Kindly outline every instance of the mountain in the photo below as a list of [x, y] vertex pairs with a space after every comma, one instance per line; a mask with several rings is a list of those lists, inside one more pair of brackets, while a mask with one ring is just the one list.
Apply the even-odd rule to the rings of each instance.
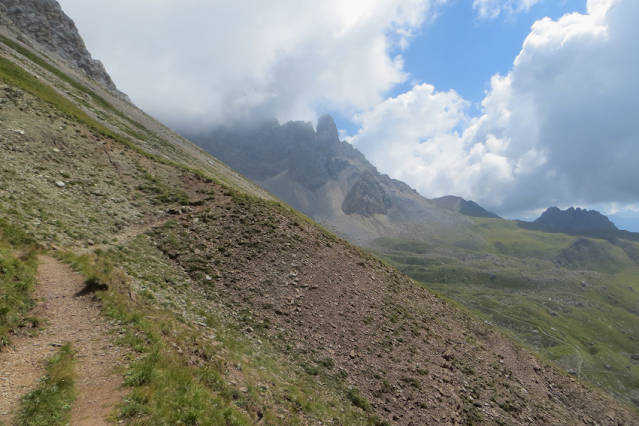
[[473, 201], [467, 201], [462, 198], [454, 196], [446, 196], [434, 199], [431, 201], [436, 205], [442, 208], [454, 211], [467, 216], [475, 217], [496, 218], [500, 218], [499, 216], [486, 210]]
[[275, 119], [256, 122], [221, 126], [205, 134], [184, 132], [185, 136], [211, 154], [304, 214], [358, 245], [366, 246], [379, 237], [407, 237], [419, 234], [427, 235], [436, 230], [462, 227], [470, 223], [466, 218], [439, 207], [402, 182], [380, 173], [368, 161], [363, 154], [348, 143], [339, 140], [336, 126], [332, 117], [326, 114], [319, 118], [316, 131], [311, 122], [290, 122], [280, 125]]
[[571, 207], [564, 211], [556, 207], [550, 207], [537, 219], [533, 223], [537, 225], [549, 228], [568, 231], [591, 230], [619, 230], [607, 217], [596, 211], [592, 210], [588, 211], [584, 209]]
[[[3, 377], [0, 421], [9, 424], [80, 424], [109, 416], [110, 421], [132, 425], [189, 424], [193, 425], [306, 424], [382, 425], [637, 424], [637, 412], [524, 349], [493, 327], [464, 312], [384, 262], [341, 239], [289, 207], [89, 77], [70, 61], [55, 58], [36, 40], [31, 40], [14, 25], [2, 24], [0, 30], [0, 370]], [[597, 322], [598, 335], [585, 342], [568, 342], [578, 348], [593, 342], [583, 354], [584, 365], [594, 353], [609, 355], [609, 335], [625, 350], [604, 360], [610, 380], [626, 386], [625, 402], [635, 387], [625, 385], [635, 374], [634, 328], [622, 320], [613, 330]], [[353, 177], [352, 205], [373, 217], [390, 215], [403, 199], [389, 191], [400, 186], [369, 170]], [[613, 279], [588, 272], [585, 295], [607, 289], [592, 307], [604, 306], [608, 295], [623, 305], [633, 301], [631, 292], [620, 293]], [[588, 300], [566, 297], [550, 302], [549, 308], [577, 332], [571, 313]], [[540, 321], [532, 332], [529, 322], [524, 328], [548, 347], [573, 335], [545, 339], [546, 325]], [[496, 219], [478, 219], [481, 231], [507, 223]], [[481, 255], [465, 260], [479, 264], [484, 272], [494, 260]], [[494, 283], [512, 282], [498, 271], [481, 276]], [[522, 247], [534, 251], [541, 247], [536, 233]], [[505, 251], [523, 248], [504, 239], [506, 231], [499, 233]], [[513, 271], [538, 268], [511, 259]], [[434, 274], [444, 267], [439, 257], [426, 271]], [[50, 2], [23, 0], [20, 5], [38, 7]], [[307, 185], [322, 183], [320, 168]], [[468, 252], [453, 244], [444, 251]], [[546, 279], [559, 275], [552, 267]], [[356, 157], [348, 166], [358, 170]], [[462, 217], [456, 223], [476, 223]], [[393, 204], [389, 206], [377, 184]], [[458, 217], [450, 211], [441, 217]]]
[[16, 0], [0, 0], [0, 18], [6, 26], [13, 26], [19, 31], [17, 39], [31, 47], [39, 46], [49, 54], [53, 54], [67, 63], [79, 69], [92, 79], [100, 83], [122, 98], [128, 100], [127, 96], [118, 90], [101, 62], [92, 58], [85, 45], [74, 23], [62, 10], [57, 1], [53, 0], [30, 1]]

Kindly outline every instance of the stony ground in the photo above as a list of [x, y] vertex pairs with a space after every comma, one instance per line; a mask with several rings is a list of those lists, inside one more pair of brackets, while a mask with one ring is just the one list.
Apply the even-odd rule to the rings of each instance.
[[76, 370], [78, 377], [76, 384], [78, 395], [72, 409], [72, 425], [108, 425], [104, 419], [114, 408], [124, 394], [120, 387], [123, 376], [115, 371], [125, 364], [124, 348], [112, 345], [112, 328], [100, 314], [99, 306], [94, 302], [92, 293], [82, 291], [85, 287], [84, 279], [69, 268], [50, 257], [41, 255], [37, 278], [37, 305], [32, 313], [46, 322], [45, 328], [34, 337], [18, 337], [14, 344], [0, 352], [0, 373], [1, 381], [0, 419], [9, 425], [19, 403], [20, 397], [37, 386], [37, 379], [44, 375], [45, 361], [63, 344], [70, 343], [77, 352]]
[[379, 415], [398, 425], [439, 424], [568, 424], [631, 425], [637, 422], [637, 413], [619, 406], [606, 396], [593, 392], [567, 375], [547, 365], [487, 326], [471, 318], [389, 267], [344, 242], [337, 242], [313, 226], [270, 208], [267, 203], [245, 202], [240, 198], [216, 197], [208, 209], [148, 231], [157, 247], [188, 273], [210, 300], [222, 301], [238, 322], [243, 323], [247, 335], [270, 339], [284, 351], [293, 354], [306, 365], [309, 373], [341, 378], [360, 391]]

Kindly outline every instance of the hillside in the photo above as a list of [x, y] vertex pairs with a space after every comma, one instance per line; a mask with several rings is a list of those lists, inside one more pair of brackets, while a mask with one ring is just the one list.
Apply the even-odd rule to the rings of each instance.
[[[19, 401], [19, 411], [0, 415], [13, 416], [12, 424], [28, 424], [24, 413], [40, 413], [48, 407], [33, 395], [55, 394], [62, 386], [45, 386], [57, 377], [51, 367], [67, 362], [66, 368], [82, 374], [92, 358], [112, 359], [125, 394], [111, 416], [118, 424], [155, 425], [341, 424], [345, 425], [476, 424], [496, 425], [563, 424], [632, 425], [639, 420], [637, 412], [530, 354], [522, 347], [384, 263], [320, 227], [174, 133], [34, 40], [20, 41], [14, 27], [0, 26], [0, 261], [0, 339], [3, 356], [12, 354], [15, 345], [51, 346], [46, 339], [60, 331], [50, 317], [51, 306], [91, 324], [98, 322], [109, 343], [95, 349], [81, 338], [71, 337], [71, 346], [56, 340], [45, 379], [16, 387], [13, 375], [3, 373], [3, 397]], [[60, 277], [80, 276], [86, 288], [68, 297], [36, 297], [38, 289], [51, 289], [46, 268], [53, 268]], [[76, 412], [101, 399], [85, 392], [81, 377], [66, 382], [64, 410]], [[68, 310], [73, 297], [84, 297], [82, 309]], [[472, 222], [450, 212], [451, 222], [472, 226]], [[375, 185], [362, 178], [362, 191]]]
[[451, 195], [428, 201], [404, 184], [381, 174], [352, 145], [339, 141], [334, 121], [326, 115], [320, 118], [315, 132], [311, 123], [293, 122], [280, 125], [275, 120], [223, 126], [206, 134], [194, 135], [191, 139], [252, 180], [353, 243], [370, 251], [429, 288], [437, 290], [564, 370], [630, 404], [639, 406], [639, 355], [637, 314], [639, 310], [636, 275], [639, 271], [638, 235], [618, 230], [605, 217], [594, 211], [550, 208], [535, 222], [507, 221], [471, 202]]
[[478, 218], [465, 234], [449, 235], [441, 234], [427, 241], [381, 239], [376, 241], [375, 252], [412, 278], [460, 303], [491, 325], [499, 328], [527, 347], [542, 355], [571, 374], [595, 385], [629, 403], [638, 404], [639, 372], [637, 362], [639, 352], [637, 318], [639, 303], [637, 274], [639, 246], [632, 234], [619, 231], [588, 231], [566, 234], [559, 231], [547, 232], [520, 227], [519, 223], [498, 219]]

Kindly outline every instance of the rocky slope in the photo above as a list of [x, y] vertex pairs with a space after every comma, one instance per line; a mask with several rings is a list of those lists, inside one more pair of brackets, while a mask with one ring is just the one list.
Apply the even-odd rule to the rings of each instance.
[[569, 231], [594, 230], [619, 230], [607, 217], [596, 211], [592, 210], [588, 211], [584, 209], [571, 207], [567, 210], [563, 211], [556, 207], [549, 207], [540, 217], [532, 222], [536, 225], [553, 229]]
[[0, 0], [0, 17], [10, 21], [20, 32], [20, 40], [31, 45], [37, 44], [45, 48], [50, 52], [57, 55], [68, 63], [84, 71], [88, 77], [100, 83], [124, 99], [128, 99], [124, 94], [118, 91], [114, 83], [101, 62], [92, 58], [85, 45], [74, 23], [62, 10], [58, 2], [54, 0]]
[[[119, 329], [118, 344], [132, 349], [124, 380], [128, 393], [115, 417], [120, 424], [267, 424], [430, 425], [576, 424], [629, 425], [639, 422], [638, 413], [544, 363], [485, 324], [475, 320], [395, 270], [309, 221], [129, 104], [24, 45], [6, 26], [0, 44], [0, 219], [39, 244], [42, 250], [53, 247], [77, 265], [86, 265], [89, 283], [106, 279], [107, 290], [96, 291], [105, 313]], [[412, 204], [416, 212], [430, 204], [409, 197], [411, 190], [370, 171], [393, 205], [382, 202], [390, 217], [399, 204]], [[358, 154], [354, 152], [348, 166], [315, 164], [316, 174], [300, 187], [315, 187], [334, 171], [346, 183], [345, 169], [358, 170]], [[382, 191], [365, 177], [354, 196], [356, 205], [367, 206], [367, 197], [378, 200]], [[334, 141], [333, 126], [320, 126], [307, 147], [327, 137]], [[309, 129], [293, 124], [291, 132], [311, 136]], [[318, 150], [345, 149], [344, 145], [331, 144]]]
[[367, 161], [364, 155], [347, 142], [340, 141], [334, 120], [328, 114], [319, 118], [316, 131], [310, 122], [290, 122], [280, 125], [275, 119], [254, 123], [222, 126], [206, 134], [184, 134], [204, 149], [298, 210], [342, 236], [359, 245], [366, 246], [379, 237], [404, 237], [420, 235], [429, 235], [437, 231], [467, 225], [469, 221], [455, 213], [437, 206], [404, 183], [379, 173], [376, 168]]

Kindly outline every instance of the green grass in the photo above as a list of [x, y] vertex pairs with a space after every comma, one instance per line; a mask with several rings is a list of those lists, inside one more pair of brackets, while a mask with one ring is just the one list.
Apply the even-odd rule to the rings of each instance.
[[[108, 110], [142, 130], [147, 131], [143, 126], [127, 117], [121, 112], [112, 106], [110, 103], [87, 87], [55, 67], [28, 49], [24, 48], [19, 44], [6, 37], [0, 35], [0, 41], [12, 49], [21, 54], [42, 68], [50, 72], [63, 81], [69, 84], [76, 89], [90, 96], [95, 103], [101, 107]], [[131, 135], [145, 141], [145, 137], [130, 130]]]
[[70, 410], [75, 397], [75, 389], [74, 352], [71, 346], [68, 344], [61, 347], [59, 351], [47, 361], [46, 375], [40, 382], [37, 388], [23, 396], [21, 400], [19, 410], [13, 424], [17, 426], [49, 426], [68, 425], [70, 418]]
[[472, 244], [459, 244], [460, 235], [434, 235], [424, 241], [378, 239], [375, 253], [414, 279], [468, 310], [486, 322], [500, 329], [520, 343], [582, 379], [629, 403], [639, 406], [639, 363], [631, 357], [639, 352], [639, 270], [632, 256], [638, 244], [629, 240], [592, 238], [555, 232], [550, 233], [522, 228], [512, 221], [479, 218], [473, 220], [475, 224], [468, 228], [467, 241], [483, 240], [482, 248], [468, 249]]
[[[79, 123], [86, 125], [95, 132], [118, 141], [135, 150], [148, 156], [152, 154], [146, 153], [129, 141], [113, 132], [90, 117], [83, 111], [69, 100], [59, 94], [49, 86], [45, 84], [31, 74], [27, 72], [17, 65], [5, 58], [0, 57], [0, 80], [7, 84], [15, 86], [25, 91], [47, 103], [67, 117], [75, 119]], [[156, 161], [162, 161], [158, 157]]]
[[60, 112], [64, 116], [73, 119], [79, 123], [87, 126], [94, 132], [104, 137], [110, 138], [119, 142], [138, 153], [159, 163], [169, 165], [190, 172], [207, 179], [211, 179], [205, 173], [200, 170], [168, 160], [160, 156], [149, 153], [141, 149], [128, 139], [113, 132], [87, 115], [87, 114], [74, 104], [59, 94], [54, 90], [17, 65], [5, 58], [0, 57], [0, 80], [7, 84], [17, 87], [49, 104]]
[[[22, 329], [38, 327], [40, 320], [27, 314], [34, 305], [33, 292], [35, 285], [35, 275], [37, 267], [37, 249], [33, 244], [33, 239], [21, 229], [10, 225], [0, 219], [0, 349], [9, 344], [11, 335]], [[14, 254], [14, 249], [21, 249], [23, 254], [17, 258]]]
[[[243, 335], [245, 326], [229, 320], [215, 308], [217, 304], [204, 300], [199, 301], [190, 291], [191, 281], [181, 269], [169, 263], [144, 234], [123, 246], [92, 255], [56, 254], [60, 258], [69, 262], [89, 280], [103, 286], [108, 286], [108, 290], [96, 292], [105, 314], [118, 324], [119, 343], [133, 348], [132, 362], [126, 373], [125, 386], [130, 389], [117, 415], [117, 419], [135, 425], [163, 425], [186, 424], [209, 425], [250, 425], [257, 420], [257, 412], [261, 410], [265, 424], [301, 425], [308, 416], [324, 420], [338, 419], [341, 424], [366, 424], [369, 415], [362, 417], [361, 411], [353, 407], [342, 383], [333, 383], [323, 372], [330, 367], [319, 368], [318, 375], [308, 375], [301, 365], [292, 364], [263, 337], [263, 343], [257, 351]], [[146, 288], [138, 292], [136, 304], [128, 295], [131, 288], [124, 272]], [[227, 368], [241, 364], [241, 379], [228, 377]], [[328, 385], [329, 393], [317, 383], [319, 377]], [[276, 407], [284, 407], [286, 416], [282, 418]], [[229, 380], [240, 380], [237, 385], [229, 385]], [[261, 386], [270, 383], [268, 392]], [[257, 333], [259, 324], [251, 324]], [[201, 326], [195, 327], [193, 321], [199, 322]]]
[[[138, 154], [159, 163], [192, 173], [201, 178], [215, 182], [228, 189], [236, 185], [230, 183], [225, 184], [214, 178], [203, 170], [169, 159], [163, 155], [157, 155], [146, 151], [138, 146], [129, 138], [116, 133], [92, 118], [76, 105], [58, 93], [45, 82], [37, 78], [12, 61], [0, 56], [0, 81], [20, 89], [40, 99], [54, 108], [64, 117], [86, 126], [96, 135], [112, 139], [131, 149]], [[24, 55], [30, 60], [49, 71], [79, 90], [88, 94], [95, 103], [113, 112], [141, 130], [147, 130], [140, 124], [130, 119], [112, 106], [105, 100], [74, 79], [64, 73], [38, 56], [30, 52], [11, 40], [0, 37], [0, 41]], [[118, 123], [110, 123], [120, 127], [122, 131], [136, 139], [147, 140], [145, 136], [132, 130], [128, 126]], [[175, 146], [161, 138], [154, 141], [160, 144], [167, 149], [176, 150]], [[85, 100], [81, 102], [87, 104]]]

